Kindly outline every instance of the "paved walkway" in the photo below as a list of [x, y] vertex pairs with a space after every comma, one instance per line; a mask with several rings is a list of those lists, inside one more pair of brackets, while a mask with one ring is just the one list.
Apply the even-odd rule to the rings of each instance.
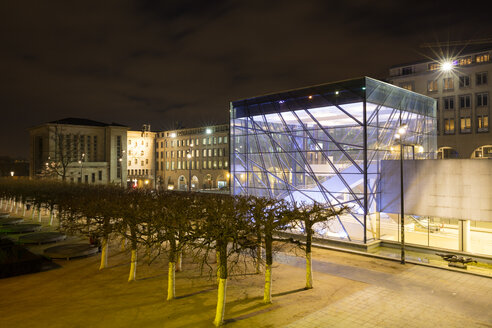
[[[492, 327], [492, 279], [432, 268], [406, 264], [406, 270], [398, 274], [379, 272], [367, 269], [327, 262], [321, 262], [314, 260], [313, 265], [314, 272], [320, 272], [361, 282], [366, 283], [367, 287], [360, 291], [338, 301], [287, 326], [291, 328], [324, 327]], [[300, 267], [304, 266], [304, 260], [285, 254], [279, 254], [275, 260], [279, 262]]]

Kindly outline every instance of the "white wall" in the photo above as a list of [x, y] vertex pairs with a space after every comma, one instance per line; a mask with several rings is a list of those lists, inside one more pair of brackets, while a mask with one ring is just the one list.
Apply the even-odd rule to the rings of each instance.
[[[430, 160], [404, 161], [404, 214], [409, 214], [479, 221], [492, 221], [492, 160], [454, 159], [449, 160]], [[380, 212], [393, 213], [400, 213], [400, 161], [382, 161], [379, 209]]]

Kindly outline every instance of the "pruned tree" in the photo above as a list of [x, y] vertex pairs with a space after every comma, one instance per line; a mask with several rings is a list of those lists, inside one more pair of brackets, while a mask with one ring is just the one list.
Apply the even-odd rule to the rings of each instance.
[[316, 202], [312, 204], [294, 204], [292, 210], [292, 215], [294, 216], [297, 227], [306, 235], [306, 241], [304, 247], [306, 263], [306, 282], [305, 289], [309, 289], [313, 288], [312, 261], [312, 239], [315, 232], [313, 227], [316, 225], [327, 225], [329, 221], [348, 211], [348, 207], [344, 206], [338, 208], [328, 207]]
[[248, 197], [249, 211], [254, 225], [258, 243], [260, 247], [263, 239], [265, 250], [265, 281], [263, 303], [271, 303], [272, 282], [273, 248], [274, 241], [288, 241], [287, 239], [275, 238], [275, 233], [281, 231], [291, 228], [293, 218], [290, 213], [288, 204], [284, 200], [279, 200], [255, 197]]
[[202, 218], [194, 223], [194, 228], [193, 232], [195, 236], [196, 244], [203, 253], [202, 258], [205, 263], [209, 258], [209, 250], [214, 249], [217, 255], [218, 293], [218, 297], [214, 325], [219, 326], [223, 323], [226, 300], [226, 292], [228, 275], [231, 269], [231, 265], [234, 266], [239, 263], [237, 260], [241, 254], [247, 253], [251, 254], [254, 250], [256, 246], [256, 242], [250, 240], [250, 236], [254, 234], [254, 229], [247, 215], [248, 205], [247, 200], [242, 197], [234, 197], [226, 195], [216, 195], [204, 194], [199, 197], [199, 205], [202, 210]]

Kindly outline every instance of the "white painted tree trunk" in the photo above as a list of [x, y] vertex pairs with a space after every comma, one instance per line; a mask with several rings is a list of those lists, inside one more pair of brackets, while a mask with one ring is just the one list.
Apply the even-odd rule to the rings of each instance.
[[49, 224], [51, 227], [53, 223], [53, 213], [54, 215], [53, 210], [52, 208], [50, 211], [50, 215]]
[[42, 208], [38, 207], [38, 222], [41, 222], [41, 209]]
[[2, 208], [3, 204], [3, 198], [0, 197], [0, 208]]
[[20, 202], [16, 202], [15, 205], [15, 212], [17, 215], [20, 206]]
[[23, 203], [22, 205], [23, 211], [22, 216], [25, 217], [26, 213], [26, 203]]
[[181, 272], [182, 270], [182, 251], [180, 251], [177, 253], [176, 266], [176, 270], [177, 272]]
[[11, 204], [9, 212], [13, 212], [15, 205], [15, 201], [12, 201]]
[[264, 296], [263, 302], [266, 303], [271, 303], [272, 280], [272, 265], [268, 265], [267, 263], [266, 267], [265, 276]]
[[312, 266], [312, 262], [311, 257], [312, 253], [310, 252], [306, 254], [306, 284], [305, 289], [309, 289], [313, 288], [313, 283]]
[[128, 282], [135, 281], [136, 279], [137, 258], [137, 251], [134, 249], [132, 249], [131, 254], [131, 264], [129, 277]]
[[175, 298], [175, 262], [169, 262], [168, 277], [168, 281], [167, 300], [169, 301]]
[[101, 270], [107, 267], [108, 265], [108, 240], [105, 236], [105, 238], [102, 238], [101, 247], [101, 260], [99, 270]]
[[218, 296], [218, 297], [215, 320], [214, 319], [214, 324], [217, 328], [218, 327], [223, 324], [224, 318], [225, 309], [226, 297], [226, 291], [227, 279], [219, 279]]

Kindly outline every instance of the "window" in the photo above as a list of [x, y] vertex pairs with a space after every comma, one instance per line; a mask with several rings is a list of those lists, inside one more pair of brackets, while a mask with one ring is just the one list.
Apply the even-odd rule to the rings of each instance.
[[171, 162], [171, 170], [174, 170], [175, 168], [175, 162], [173, 162], [175, 161]]
[[489, 131], [488, 116], [489, 115], [478, 115], [477, 118], [477, 128], [478, 132], [485, 132]]
[[431, 80], [433, 81], [428, 81], [427, 91], [430, 92], [437, 92], [438, 90], [438, 81], [436, 80]]
[[471, 131], [471, 118], [469, 117], [461, 117], [460, 120], [460, 132], [463, 133], [470, 133]]
[[216, 145], [217, 143], [217, 138], [215, 137], [213, 137], [213, 144]]
[[98, 177], [99, 181], [102, 181], [102, 170], [99, 170], [98, 173]]
[[447, 78], [444, 78], [443, 81], [443, 90], [453, 90], [454, 88], [453, 78], [451, 77]]
[[413, 67], [411, 66], [407, 67], [405, 67], [401, 68], [401, 75], [408, 75], [413, 73]]
[[141, 156], [144, 156], [144, 151], [142, 149], [141, 153]]
[[488, 54], [478, 54], [480, 55], [476, 55], [475, 59], [476, 63], [480, 63], [487, 62], [490, 60], [490, 55]]
[[163, 148], [163, 142], [161, 141], [160, 143], [160, 147]]
[[224, 164], [224, 168], [227, 168], [228, 166], [228, 161], [225, 161]]
[[170, 167], [169, 163], [170, 162], [166, 162], [166, 170], [169, 170], [169, 165]]
[[404, 82], [399, 84], [399, 88], [400, 87], [407, 90], [412, 91], [414, 91], [414, 85], [413, 81], [409, 81], [411, 82]]
[[197, 148], [195, 151], [195, 157], [199, 157], [200, 152]]
[[210, 145], [211, 145], [212, 139], [213, 138], [209, 137], [207, 139], [207, 144]]
[[149, 164], [147, 163], [149, 162], [147, 158], [145, 161], [145, 164]]
[[202, 144], [205, 145], [206, 145], [206, 139], [208, 138], [203, 138], [202, 140]]
[[213, 168], [216, 169], [217, 169], [217, 161], [213, 161]]
[[467, 57], [460, 58], [459, 60], [459, 64], [460, 66], [469, 65], [472, 63], [472, 60], [471, 56], [467, 56]]
[[218, 164], [219, 169], [222, 169], [223, 162], [220, 160], [219, 159]]
[[141, 166], [144, 166], [144, 161], [142, 159], [141, 163]]
[[222, 142], [222, 136], [219, 136], [218, 139], [218, 143], [221, 144]]
[[181, 161], [178, 161], [178, 165], [177, 168], [178, 170], [181, 169]]
[[207, 162], [207, 160], [206, 162], [204, 159], [202, 168], [205, 169], [207, 168], [207, 164], [206, 166]]
[[488, 106], [488, 93], [478, 93], [480, 94], [476, 94], [476, 106]]
[[227, 144], [228, 140], [227, 142], [228, 138], [227, 136], [224, 136], [223, 140], [224, 144]]
[[128, 161], [128, 166], [131, 166], [131, 160]]
[[469, 95], [460, 95], [459, 97], [460, 105], [460, 109], [464, 109], [472, 107], [471, 106], [471, 96]]
[[440, 65], [438, 64], [440, 63], [432, 63], [428, 64], [428, 70], [431, 71], [438, 70]]
[[136, 159], [134, 160], [135, 164], [138, 164], [138, 159]]
[[445, 97], [444, 99], [443, 97], [443, 101], [444, 109], [447, 110], [453, 110], [454, 108], [454, 97]]
[[207, 150], [205, 149], [203, 149], [203, 157], [206, 157], [207, 155]]
[[479, 72], [481, 73], [476, 73], [476, 85], [486, 85], [488, 82], [488, 76], [487, 72]]
[[147, 175], [149, 174], [148, 169], [145, 170], [145, 171], [146, 176]]
[[464, 76], [460, 76], [459, 79], [459, 87], [461, 88], [465, 88], [470, 86], [470, 76], [466, 76], [466, 75]]
[[212, 149], [208, 149], [208, 157], [211, 157], [212, 155]]
[[87, 183], [88, 183], [88, 179], [89, 181], [88, 176], [89, 175], [84, 175], [84, 182]]
[[195, 145], [198, 146], [199, 144], [199, 138], [196, 138], [195, 141]]
[[448, 118], [444, 119], [444, 133], [447, 134], [454, 134], [454, 118]]
[[91, 182], [94, 183], [95, 183], [96, 179], [95, 177], [95, 173], [92, 173], [91, 176]]
[[217, 155], [217, 148], [214, 148], [213, 151], [213, 156], [216, 157]]
[[211, 169], [212, 169], [212, 161], [208, 161], [208, 168]]

